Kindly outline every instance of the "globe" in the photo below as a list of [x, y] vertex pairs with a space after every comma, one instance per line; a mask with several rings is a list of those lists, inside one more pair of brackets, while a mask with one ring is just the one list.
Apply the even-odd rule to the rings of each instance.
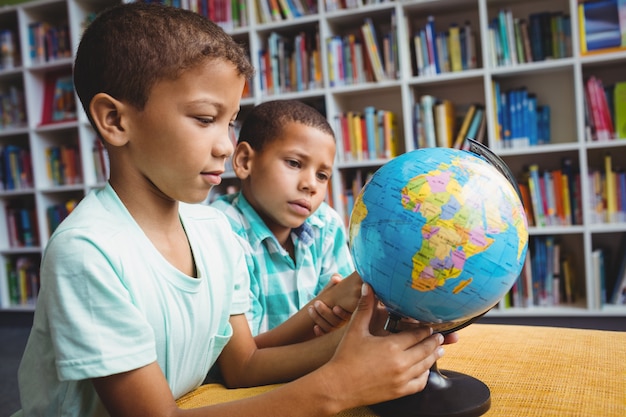
[[481, 156], [469, 151], [445, 148], [424, 148], [402, 154], [388, 162], [376, 171], [356, 198], [349, 225], [349, 242], [356, 269], [364, 281], [370, 284], [379, 299], [394, 316], [411, 318], [429, 325], [439, 332], [455, 329], [490, 310], [511, 288], [521, 272], [528, 245], [527, 221], [522, 203], [513, 185], [496, 167]]

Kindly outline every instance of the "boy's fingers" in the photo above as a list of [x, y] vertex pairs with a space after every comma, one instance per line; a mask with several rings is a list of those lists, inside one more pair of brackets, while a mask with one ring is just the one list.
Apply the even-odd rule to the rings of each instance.
[[352, 315], [351, 324], [357, 328], [369, 332], [369, 326], [372, 316], [373, 308], [375, 304], [375, 300], [373, 292], [369, 284], [363, 283], [361, 287], [361, 296], [358, 301], [356, 309]]

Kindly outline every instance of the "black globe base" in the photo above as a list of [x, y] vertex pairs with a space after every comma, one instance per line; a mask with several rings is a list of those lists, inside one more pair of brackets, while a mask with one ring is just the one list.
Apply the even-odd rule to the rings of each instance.
[[489, 410], [491, 401], [489, 388], [480, 380], [462, 373], [445, 370], [439, 371], [436, 362], [431, 369], [427, 385], [421, 392], [393, 400], [372, 405], [370, 407], [375, 413], [382, 417], [472, 417], [481, 416]]

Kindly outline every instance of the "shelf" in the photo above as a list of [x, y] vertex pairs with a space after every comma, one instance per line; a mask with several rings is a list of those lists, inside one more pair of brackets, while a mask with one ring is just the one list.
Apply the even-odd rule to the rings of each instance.
[[[532, 14], [546, 11], [577, 17], [577, 0], [528, 1], [524, 0], [419, 0], [389, 1], [345, 10], [327, 11], [322, 0], [317, 13], [286, 21], [263, 23], [256, 21], [256, 0], [248, 0], [248, 26], [232, 29], [231, 34], [251, 51], [251, 61], [259, 69], [259, 51], [267, 47], [268, 38], [274, 31], [290, 41], [300, 31], [317, 32], [321, 78], [319, 85], [279, 94], [269, 94], [263, 89], [260, 69], [251, 84], [251, 96], [241, 100], [240, 120], [255, 104], [274, 99], [297, 99], [313, 105], [324, 113], [335, 130], [338, 116], [349, 111], [362, 112], [367, 105], [394, 112], [397, 130], [398, 152], [409, 152], [418, 146], [414, 123], [415, 104], [425, 95], [452, 101], [459, 120], [471, 104], [484, 105], [487, 115], [484, 140], [509, 166], [520, 179], [530, 163], [538, 163], [542, 169], [559, 169], [564, 158], [570, 159], [579, 177], [580, 199], [591, 202], [590, 173], [603, 167], [604, 154], [611, 153], [615, 167], [626, 161], [626, 138], [604, 141], [588, 141], [585, 126], [585, 80], [593, 75], [612, 83], [625, 80], [626, 50], [614, 50], [583, 55], [579, 52], [578, 20], [569, 19], [571, 37], [566, 37], [565, 57], [497, 66], [491, 55], [490, 25], [502, 10], [510, 10], [513, 17], [528, 20]], [[80, 198], [91, 189], [104, 186], [96, 174], [92, 153], [95, 135], [79, 107], [77, 120], [41, 126], [43, 92], [45, 75], [58, 69], [71, 69], [73, 58], [67, 57], [39, 63], [29, 57], [28, 24], [50, 18], [57, 24], [67, 21], [73, 51], [78, 42], [83, 21], [88, 15], [121, 0], [84, 1], [80, 0], [39, 0], [0, 8], [0, 29], [13, 29], [19, 45], [14, 68], [0, 69], [0, 89], [14, 85], [24, 91], [26, 122], [18, 126], [0, 126], [0, 146], [19, 145], [30, 150], [33, 165], [34, 187], [0, 191], [0, 218], [7, 218], [6, 204], [22, 204], [33, 209], [38, 225], [38, 246], [26, 248], [11, 248], [7, 239], [0, 241], [0, 257], [6, 261], [22, 255], [40, 255], [48, 237], [46, 210], [48, 205], [61, 203], [68, 198]], [[596, 223], [590, 204], [583, 204], [579, 225], [530, 227], [530, 238], [554, 237], [561, 240], [576, 261], [580, 305], [573, 307], [541, 307], [492, 310], [490, 316], [626, 316], [626, 306], [607, 305], [598, 310], [591, 301], [596, 286], [591, 253], [601, 244], [617, 254], [619, 240], [626, 232], [626, 223]], [[371, 19], [379, 36], [388, 31], [397, 38], [397, 71], [389, 79], [334, 86], [329, 73], [330, 56], [327, 41], [330, 37], [357, 34], [366, 19]], [[550, 143], [535, 146], [505, 147], [499, 133], [495, 99], [491, 87], [497, 81], [502, 91], [525, 87], [528, 93], [537, 95], [538, 104], [551, 106]], [[414, 35], [426, 25], [429, 16], [433, 17], [438, 32], [446, 31], [454, 23], [461, 27], [468, 23], [474, 40], [475, 66], [467, 64], [464, 70], [430, 75], [418, 74]], [[82, 179], [76, 184], [55, 185], [46, 172], [46, 147], [76, 144], [80, 152]], [[337, 158], [332, 178], [332, 199], [339, 214], [347, 219], [351, 209], [341, 204], [344, 192], [356, 178], [364, 178], [389, 160], [383, 159], [347, 161]], [[224, 175], [223, 182], [211, 194], [218, 193], [237, 182], [232, 172]], [[10, 306], [5, 296], [0, 299], [0, 311], [27, 310], [33, 306]], [[6, 270], [0, 270], [0, 291], [6, 289], [7, 279]], [[0, 234], [8, 231], [4, 220], [0, 226]]]

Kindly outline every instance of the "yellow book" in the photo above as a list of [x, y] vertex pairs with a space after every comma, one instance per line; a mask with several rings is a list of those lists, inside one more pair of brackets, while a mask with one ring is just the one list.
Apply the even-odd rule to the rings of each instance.
[[456, 24], [452, 24], [449, 29], [449, 54], [451, 65], [451, 71], [453, 72], [462, 71], [461, 45], [460, 44], [460, 28]]
[[387, 79], [383, 67], [380, 53], [376, 38], [374, 34], [375, 30], [372, 22], [370, 18], [366, 18], [364, 23], [361, 28], [367, 52], [376, 81], [382, 81]]
[[563, 203], [564, 225], [571, 225], [571, 217], [572, 211], [570, 201], [570, 195], [569, 191], [568, 176], [562, 173], [561, 176], [562, 195]]
[[611, 155], [607, 153], [604, 158], [605, 177], [606, 187], [605, 185], [606, 199], [606, 222], [610, 223], [616, 221], [617, 203], [616, 199], [617, 195], [617, 191], [615, 178], [615, 174], [612, 169], [612, 160]]
[[471, 104], [464, 118], [460, 129], [459, 130], [454, 143], [454, 149], [461, 149], [462, 145], [465, 140], [465, 136], [469, 129], [470, 124], [473, 118], [476, 108], [476, 104]]
[[579, 30], [580, 46], [580, 50], [583, 54], [587, 52], [586, 37], [585, 19], [584, 12], [584, 3], [579, 3], [578, 6], [578, 16]]
[[385, 111], [383, 119], [385, 151], [386, 155], [390, 158], [397, 156], [399, 152], [399, 141], [396, 121], [394, 112], [389, 111]]
[[360, 161], [364, 159], [363, 138], [362, 126], [361, 119], [361, 114], [354, 112], [353, 115], [352, 120], [354, 140], [354, 144], [356, 151], [356, 160]]

